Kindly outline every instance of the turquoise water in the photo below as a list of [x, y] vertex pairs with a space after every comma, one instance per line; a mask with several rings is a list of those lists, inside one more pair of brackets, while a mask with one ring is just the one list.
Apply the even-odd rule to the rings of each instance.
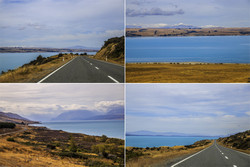
[[[48, 57], [59, 54], [60, 53], [54, 52], [41, 52], [43, 53], [33, 52], [35, 53], [31, 52], [33, 53], [0, 53], [0, 76], [2, 71], [7, 71], [10, 69], [15, 69], [25, 64], [30, 62], [30, 61], [34, 60], [40, 55], [42, 55], [44, 57]], [[96, 54], [96, 52], [86, 52], [87, 54], [92, 55]], [[73, 52], [74, 54], [77, 52]]]
[[126, 62], [196, 62], [219, 63], [250, 63], [250, 36], [204, 36], [200, 37], [138, 37], [134, 38], [130, 37], [126, 38]]
[[157, 136], [126, 136], [126, 146], [141, 147], [145, 148], [148, 147], [153, 147], [168, 146], [170, 147], [180, 145], [190, 145], [197, 141], [207, 139], [218, 139], [215, 137], [175, 137]]
[[124, 121], [122, 120], [99, 120], [95, 121], [91, 120], [92, 121], [88, 120], [86, 121], [82, 121], [66, 122], [68, 121], [60, 122], [44, 122], [41, 124], [33, 124], [33, 126], [44, 126], [50, 129], [55, 130], [61, 130], [74, 133], [81, 133], [89, 135], [93, 135], [98, 136], [105, 135], [109, 137], [124, 139]]

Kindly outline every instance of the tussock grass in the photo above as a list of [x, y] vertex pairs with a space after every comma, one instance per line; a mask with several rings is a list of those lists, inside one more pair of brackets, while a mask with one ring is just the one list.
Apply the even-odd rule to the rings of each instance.
[[138, 63], [127, 63], [126, 66], [126, 82], [131, 83], [245, 83], [250, 82], [250, 64], [219, 64], [197, 63]]
[[12, 82], [18, 83], [22, 83], [37, 82], [50, 73], [61, 66], [69, 61], [73, 58], [74, 58], [73, 55], [68, 54], [64, 54], [60, 55], [61, 54], [53, 56], [52, 56], [48, 58], [43, 60], [43, 59], [36, 63], [34, 62], [30, 62], [30, 64], [23, 65], [23, 66], [18, 68], [14, 70], [10, 70], [0, 75], [0, 82], [3, 83], [14, 83]]

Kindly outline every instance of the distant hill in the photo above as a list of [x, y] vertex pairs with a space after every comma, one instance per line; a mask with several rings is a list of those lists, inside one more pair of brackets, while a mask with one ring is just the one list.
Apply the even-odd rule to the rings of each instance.
[[78, 45], [74, 46], [68, 47], [68, 49], [80, 49], [91, 50], [89, 49], [93, 50], [97, 50], [100, 48], [93, 47], [89, 47]]
[[211, 136], [207, 136], [196, 134], [187, 134], [183, 133], [171, 132], [160, 132], [144, 131], [137, 131], [135, 132], [127, 132], [126, 135], [129, 136], [162, 136], [177, 137], [213, 137]]
[[63, 120], [117, 120], [124, 119], [124, 107], [122, 106], [118, 106], [120, 107], [116, 107], [109, 110], [108, 111], [107, 113], [103, 114], [102, 113], [95, 110], [78, 110], [70, 111], [63, 113], [52, 119], [52, 120], [56, 121]]
[[12, 113], [8, 112], [10, 113], [1, 112], [0, 110], [0, 122], [8, 122], [15, 123], [19, 124], [23, 122], [23, 123], [27, 124], [40, 123], [36, 121], [32, 121], [26, 118], [20, 116], [20, 115]]
[[104, 42], [104, 44], [100, 50], [97, 53], [94, 57], [98, 59], [105, 60], [106, 60], [107, 57], [108, 60], [112, 60], [118, 62], [124, 63], [124, 36], [120, 37], [111, 38]]
[[158, 36], [162, 37], [175, 36], [229, 36], [236, 35], [240, 36], [246, 35], [250, 35], [250, 29], [249, 27], [237, 28], [225, 28], [219, 27], [201, 28], [189, 25], [178, 25], [176, 26], [167, 27], [155, 28], [127, 28], [126, 31], [126, 35], [127, 37], [150, 36]]
[[238, 133], [230, 136], [229, 137], [219, 138], [217, 141], [229, 147], [239, 149], [246, 150], [250, 151], [250, 130], [246, 130], [248, 131]]

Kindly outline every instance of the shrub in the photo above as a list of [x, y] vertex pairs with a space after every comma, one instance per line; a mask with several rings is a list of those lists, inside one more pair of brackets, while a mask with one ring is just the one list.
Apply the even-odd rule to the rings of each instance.
[[6, 139], [8, 141], [15, 142], [15, 139], [12, 137], [10, 137]]
[[0, 122], [0, 129], [3, 128], [9, 128], [13, 129], [17, 126], [13, 123], [3, 122]]

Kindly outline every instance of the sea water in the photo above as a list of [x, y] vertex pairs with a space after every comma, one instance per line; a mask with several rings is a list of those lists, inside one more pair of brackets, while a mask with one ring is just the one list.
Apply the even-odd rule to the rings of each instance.
[[[28, 63], [33, 60], [34, 60], [40, 55], [44, 57], [48, 57], [59, 54], [58, 52], [41, 52], [43, 53], [37, 52], [33, 52], [29, 53], [0, 53], [0, 76], [2, 71], [6, 71], [15, 69], [23, 65]], [[87, 55], [92, 55], [96, 54], [96, 52], [83, 52], [85, 53], [89, 54]], [[77, 53], [79, 52], [73, 52], [73, 54]], [[78, 54], [84, 53], [82, 52]]]
[[122, 120], [87, 120], [85, 121], [70, 121], [50, 122], [43, 122], [40, 124], [33, 124], [33, 126], [44, 126], [50, 129], [55, 130], [62, 130], [67, 132], [76, 133], [80, 133], [89, 135], [100, 136], [105, 135], [109, 137], [124, 139], [124, 121]]
[[197, 141], [203, 140], [206, 139], [217, 139], [217, 137], [176, 137], [158, 136], [126, 136], [126, 146], [139, 147], [145, 148], [148, 147], [154, 147], [167, 146], [171, 147], [173, 146], [186, 145], [190, 145]]
[[126, 62], [196, 62], [219, 63], [250, 63], [250, 36], [200, 36], [196, 37], [130, 37], [126, 38]]

